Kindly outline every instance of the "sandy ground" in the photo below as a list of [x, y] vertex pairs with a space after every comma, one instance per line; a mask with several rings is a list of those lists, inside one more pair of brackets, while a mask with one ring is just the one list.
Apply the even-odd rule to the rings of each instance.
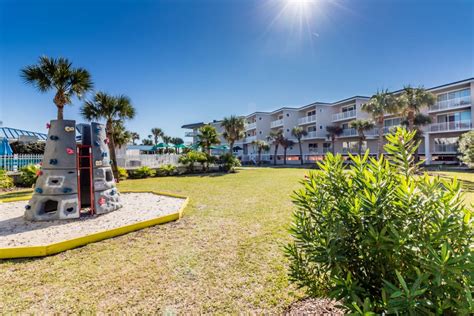
[[27, 221], [23, 218], [24, 208], [26, 201], [4, 203], [0, 204], [0, 247], [16, 247], [25, 246], [44, 245], [75, 238], [98, 232], [115, 228], [147, 220], [171, 213], [177, 212], [184, 203], [184, 199], [177, 198], [147, 193], [127, 193], [121, 195], [122, 208], [114, 212], [96, 216], [86, 216], [79, 219], [36, 222]]

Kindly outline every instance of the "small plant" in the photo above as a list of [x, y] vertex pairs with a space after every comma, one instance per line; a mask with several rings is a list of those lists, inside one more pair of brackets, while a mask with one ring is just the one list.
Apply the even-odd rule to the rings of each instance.
[[167, 165], [160, 166], [157, 171], [156, 175], [161, 176], [170, 176], [176, 173], [176, 166], [169, 164], [165, 164]]
[[0, 189], [8, 189], [12, 187], [13, 187], [13, 179], [9, 176], [8, 176], [6, 171], [4, 169], [0, 169]]
[[31, 164], [33, 165], [28, 165], [21, 168], [20, 171], [20, 182], [21, 186], [27, 187], [31, 187], [35, 184], [38, 177], [38, 171], [40, 170], [40, 166], [39, 165], [35, 165]]
[[205, 153], [197, 151], [190, 151], [185, 154], [181, 155], [179, 158], [179, 163], [186, 165], [189, 172], [194, 172], [196, 163], [200, 163], [203, 167], [207, 160], [207, 157]]
[[344, 170], [344, 159], [339, 155], [328, 154], [323, 162], [319, 164], [320, 172], [313, 172], [302, 182], [303, 188], [296, 192], [293, 198], [297, 208], [291, 230], [294, 241], [284, 249], [290, 261], [290, 279], [312, 296], [327, 295], [340, 301], [355, 314], [367, 315], [380, 314], [407, 314], [412, 315], [427, 314], [440, 315], [469, 314], [474, 308], [472, 296], [473, 276], [473, 228], [472, 211], [464, 206], [460, 184], [457, 180], [447, 181], [425, 175], [417, 177], [418, 165], [413, 161], [418, 145], [414, 139], [415, 133], [398, 128], [395, 134], [386, 136], [389, 143], [384, 147], [390, 157], [370, 158], [368, 152], [363, 156], [351, 156], [352, 164], [349, 171]]
[[146, 166], [143, 166], [139, 168], [130, 173], [130, 175], [129, 176], [134, 179], [141, 179], [145, 178], [152, 177], [155, 175], [155, 171], [152, 169]]
[[126, 169], [121, 167], [118, 167], [119, 179], [120, 180], [126, 180], [128, 177], [128, 173]]
[[235, 172], [235, 168], [241, 166], [240, 160], [234, 156], [230, 153], [226, 153], [226, 154], [221, 155], [218, 160], [218, 164], [219, 164], [223, 171], [230, 172]]
[[459, 151], [462, 155], [461, 159], [465, 163], [471, 168], [473, 168], [474, 166], [474, 131], [470, 131], [462, 135], [459, 142]]

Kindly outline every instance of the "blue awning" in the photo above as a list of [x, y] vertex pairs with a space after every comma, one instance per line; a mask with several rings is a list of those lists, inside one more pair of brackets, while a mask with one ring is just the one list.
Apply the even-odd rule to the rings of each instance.
[[43, 133], [40, 133], [23, 130], [13, 128], [5, 127], [0, 127], [0, 136], [9, 140], [15, 140], [19, 139], [20, 136], [29, 136], [36, 137], [40, 140], [45, 140], [47, 139], [47, 135]]
[[9, 140], [5, 138], [4, 137], [0, 143], [0, 155], [13, 155], [13, 152], [11, 147], [8, 141]]

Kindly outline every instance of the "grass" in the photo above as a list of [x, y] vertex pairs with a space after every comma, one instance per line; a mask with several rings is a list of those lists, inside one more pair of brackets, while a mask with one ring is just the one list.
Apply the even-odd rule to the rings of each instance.
[[[150, 313], [154, 312], [177, 313], [281, 313], [285, 307], [302, 296], [287, 280], [287, 262], [282, 253], [282, 246], [289, 241], [287, 229], [290, 221], [293, 207], [289, 197], [292, 191], [299, 187], [298, 182], [308, 170], [290, 169], [255, 168], [241, 170], [238, 174], [157, 178], [122, 181], [119, 188], [137, 190], [154, 190], [190, 196], [190, 203], [185, 212], [185, 217], [178, 222], [157, 226], [89, 245], [53, 256], [37, 259], [7, 260], [0, 262], [0, 310], [5, 313], [47, 313], [108, 312]], [[467, 191], [467, 200], [474, 202], [474, 173], [438, 173], [444, 177], [458, 176]], [[8, 197], [2, 194], [1, 199]]]

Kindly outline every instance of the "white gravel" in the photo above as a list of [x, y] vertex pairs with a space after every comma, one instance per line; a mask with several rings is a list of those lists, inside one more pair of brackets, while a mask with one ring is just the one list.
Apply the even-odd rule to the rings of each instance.
[[28, 246], [45, 245], [84, 236], [95, 233], [155, 218], [164, 215], [177, 212], [185, 202], [185, 199], [171, 197], [149, 193], [126, 193], [121, 195], [122, 208], [118, 210], [105, 214], [96, 216], [86, 216], [79, 219], [36, 222], [26, 221], [23, 216], [27, 201], [13, 202], [4, 203], [0, 204], [0, 248]]

